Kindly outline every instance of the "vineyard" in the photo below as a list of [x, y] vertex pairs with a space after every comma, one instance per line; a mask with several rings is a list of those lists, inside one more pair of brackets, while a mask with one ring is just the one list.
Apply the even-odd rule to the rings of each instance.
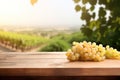
[[36, 48], [47, 42], [48, 39], [45, 38], [41, 36], [37, 36], [24, 34], [16, 33], [12, 32], [0, 31], [0, 44], [6, 46], [6, 47], [10, 47], [11, 49], [23, 51], [32, 50], [30, 49]]

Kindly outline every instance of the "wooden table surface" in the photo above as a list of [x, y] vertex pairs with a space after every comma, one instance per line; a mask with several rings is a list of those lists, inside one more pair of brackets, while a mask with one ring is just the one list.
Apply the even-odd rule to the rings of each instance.
[[65, 52], [31, 52], [27, 53], [15, 52], [7, 52], [5, 53], [0, 53], [0, 76], [120, 76], [120, 60], [107, 60], [100, 62], [70, 62], [66, 59]]

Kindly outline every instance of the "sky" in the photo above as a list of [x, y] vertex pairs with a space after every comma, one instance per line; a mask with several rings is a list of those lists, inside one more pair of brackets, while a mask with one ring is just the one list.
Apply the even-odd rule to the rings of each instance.
[[31, 5], [30, 0], [0, 0], [0, 25], [13, 25], [30, 26], [35, 26], [42, 25], [47, 26], [52, 25], [50, 26], [55, 25], [62, 25], [73, 26], [80, 25], [84, 22], [81, 20], [80, 19], [80, 13], [76, 13], [75, 9], [74, 11], [75, 3], [74, 4], [73, 0], [38, 0], [38, 2], [33, 6]]

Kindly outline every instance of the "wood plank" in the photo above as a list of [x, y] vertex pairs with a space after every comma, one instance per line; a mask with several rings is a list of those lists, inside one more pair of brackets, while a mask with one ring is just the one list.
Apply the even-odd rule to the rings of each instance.
[[66, 59], [65, 52], [52, 52], [34, 53], [19, 53], [14, 52], [10, 53], [0, 53], [0, 76], [120, 76], [120, 60], [107, 60], [100, 62], [82, 62], [84, 61], [76, 62], [70, 62]]
[[51, 54], [55, 55], [53, 54], [62, 55], [66, 53], [67, 52], [0, 52], [0, 54], [5, 54], [5, 55], [9, 54], [13, 55], [11, 54], [15, 55], [16, 54], [19, 55], [47, 55]]
[[3, 68], [5, 69], [0, 69], [0, 76], [120, 76], [120, 68], [92, 68], [94, 69], [86, 68]]
[[46, 76], [48, 77], [44, 76], [24, 76], [22, 77], [18, 76], [10, 77], [12, 76], [8, 76], [6, 77], [0, 77], [0, 80], [94, 80], [92, 79], [97, 80], [120, 80], [120, 77], [119, 76], [115, 77], [111, 76], [105, 77], [106, 76], [100, 77], [101, 76], [97, 77], [99, 76], [94, 77], [96, 76], [92, 77], [94, 76], [48, 76], [50, 77]]

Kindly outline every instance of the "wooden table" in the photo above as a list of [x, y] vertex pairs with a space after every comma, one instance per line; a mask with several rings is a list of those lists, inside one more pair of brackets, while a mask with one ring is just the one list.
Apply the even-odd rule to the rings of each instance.
[[[63, 76], [80, 76], [84, 77], [88, 76], [90, 79], [90, 75], [92, 77], [99, 76], [97, 77], [105, 76], [110, 78], [111, 80], [112, 78], [108, 76], [120, 76], [120, 60], [107, 60], [100, 62], [70, 62], [66, 59], [65, 52], [31, 52], [27, 53], [15, 52], [7, 52], [5, 53], [0, 53], [0, 76], [6, 76], [11, 77], [20, 76], [18, 77], [23, 76], [33, 76], [31, 77], [40, 76], [54, 77]], [[0, 80], [2, 80], [1, 78]], [[115, 80], [115, 77], [114, 78]]]

